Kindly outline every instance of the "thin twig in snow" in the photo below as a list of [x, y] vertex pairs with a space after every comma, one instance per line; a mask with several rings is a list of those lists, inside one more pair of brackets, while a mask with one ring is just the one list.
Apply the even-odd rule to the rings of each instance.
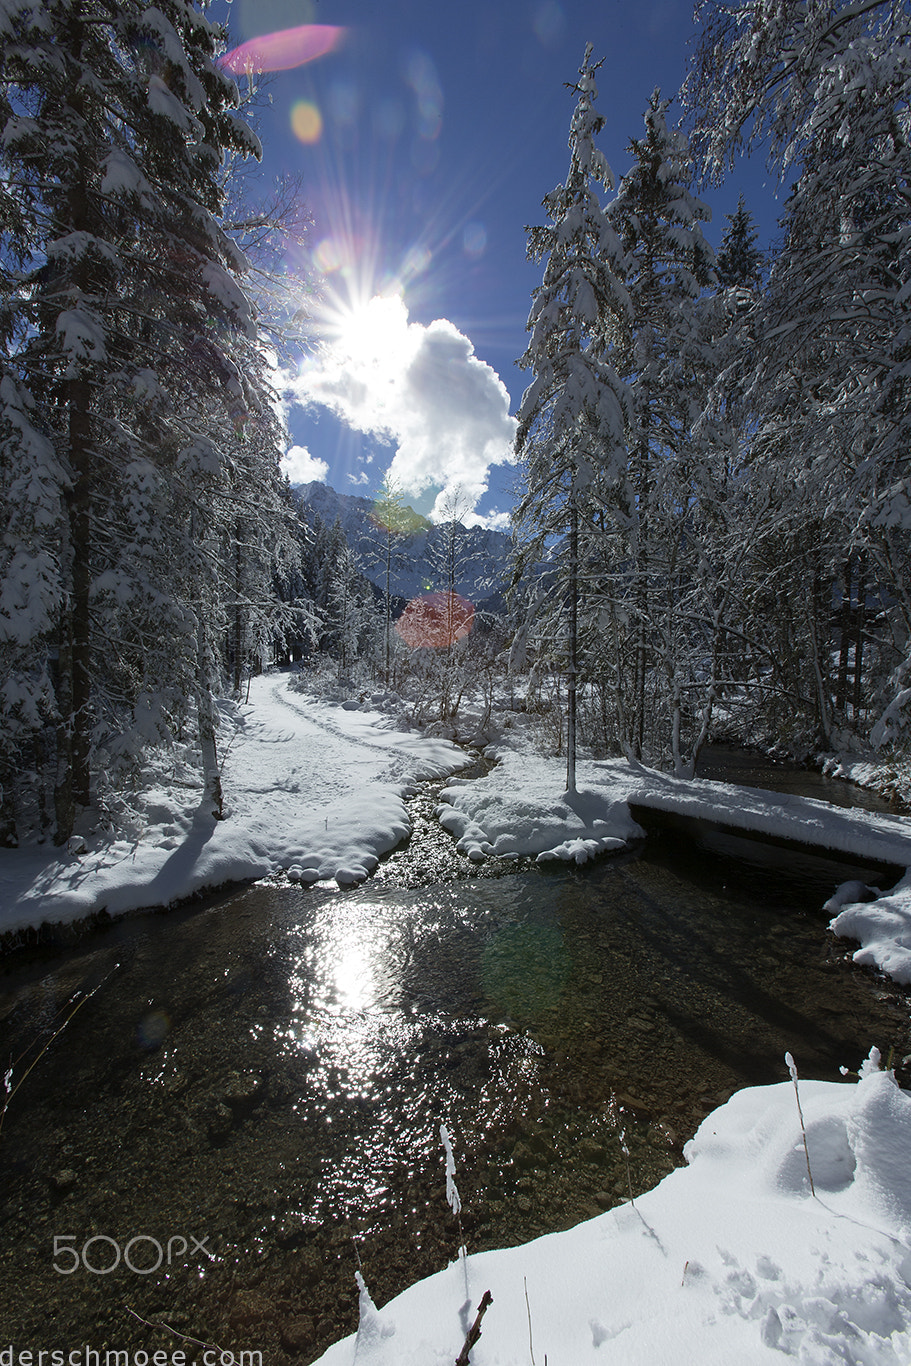
[[798, 1077], [796, 1065], [790, 1052], [785, 1053], [785, 1062], [788, 1067], [794, 1087], [802, 1135], [811, 1192], [814, 1198], [816, 1197], [815, 1188], [810, 1163], [807, 1141], [807, 1137], [799, 1094], [798, 1083]]

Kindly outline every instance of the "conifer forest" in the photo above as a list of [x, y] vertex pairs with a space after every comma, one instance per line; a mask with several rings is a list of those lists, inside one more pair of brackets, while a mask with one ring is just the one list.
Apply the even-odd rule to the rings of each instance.
[[[393, 557], [407, 557], [412, 526], [394, 487], [383, 488], [372, 549], [314, 522], [279, 469], [287, 444], [275, 378], [300, 350], [298, 291], [277, 267], [283, 242], [306, 231], [306, 215], [257, 179], [256, 103], [219, 62], [227, 34], [192, 0], [1, 0], [0, 26], [0, 844], [70, 839], [83, 812], [103, 812], [112, 792], [140, 783], [150, 753], [190, 755], [203, 800], [220, 815], [218, 704], [254, 670], [294, 655], [328, 660], [339, 678], [370, 674], [391, 688], [432, 687], [450, 719], [463, 691], [498, 675], [524, 678], [528, 705], [555, 706], [571, 773], [576, 745], [689, 774], [705, 741], [718, 733], [794, 753], [873, 749], [884, 763], [907, 754], [911, 703], [911, 7], [878, 0], [704, 0], [697, 43], [678, 104], [656, 89], [629, 138], [626, 165], [611, 169], [598, 143], [610, 112], [598, 54], [581, 42], [579, 71], [567, 71], [568, 159], [565, 182], [543, 193], [540, 223], [527, 229], [527, 254], [541, 271], [528, 318], [527, 388], [518, 413], [519, 482], [504, 595], [440, 651], [390, 629], [403, 607], [389, 586]], [[786, 186], [777, 239], [763, 247], [744, 198], [712, 247], [706, 235], [712, 190], [746, 149], [768, 158]], [[453, 603], [463, 571], [464, 532], [455, 502], [425, 577]], [[387, 572], [368, 583], [369, 556]]]

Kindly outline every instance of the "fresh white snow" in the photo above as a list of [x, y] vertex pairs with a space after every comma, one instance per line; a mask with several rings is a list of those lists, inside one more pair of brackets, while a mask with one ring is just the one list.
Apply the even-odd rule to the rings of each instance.
[[861, 947], [852, 955], [856, 963], [877, 968], [902, 984], [911, 986], [911, 869], [894, 888], [872, 901], [856, 901], [856, 894], [846, 894], [841, 887], [824, 909], [838, 911], [830, 924], [836, 934], [860, 942]]
[[[706, 1118], [685, 1150], [688, 1166], [670, 1174], [652, 1191], [585, 1223], [519, 1247], [472, 1255], [408, 1289], [378, 1311], [363, 1294], [360, 1332], [328, 1349], [317, 1366], [452, 1366], [485, 1290], [493, 1295], [471, 1358], [473, 1366], [527, 1366], [532, 1361], [564, 1366], [759, 1366], [788, 1359], [820, 1366], [906, 1366], [911, 1359], [911, 1102], [889, 1074], [868, 1063], [857, 1083], [800, 1082], [800, 1094], [816, 1197], [812, 1197], [794, 1088], [790, 1082], [740, 1091]], [[471, 1304], [464, 1306], [466, 1267]]]
[[298, 881], [334, 880], [344, 886], [365, 879], [381, 857], [409, 832], [404, 798], [419, 778], [448, 774], [467, 762], [464, 752], [447, 741], [402, 731], [383, 714], [317, 703], [289, 689], [289, 675], [276, 673], [252, 680], [249, 705], [224, 705], [219, 740], [222, 752], [226, 820], [215, 822], [200, 809], [201, 788], [170, 782], [144, 792], [132, 839], [95, 835], [71, 842], [74, 853], [49, 847], [0, 851], [0, 932], [48, 922], [69, 922], [105, 908], [110, 914], [171, 903], [204, 889], [284, 871]]
[[483, 779], [451, 783], [441, 794], [440, 821], [458, 837], [458, 847], [472, 858], [534, 854], [541, 858], [562, 858], [580, 862], [642, 833], [629, 816], [628, 803], [699, 818], [740, 829], [854, 855], [861, 859], [907, 867], [911, 862], [911, 821], [904, 817], [835, 807], [823, 801], [699, 779], [685, 780], [623, 760], [577, 760], [577, 793], [561, 793], [564, 763], [535, 754], [527, 744], [497, 748], [498, 765]]

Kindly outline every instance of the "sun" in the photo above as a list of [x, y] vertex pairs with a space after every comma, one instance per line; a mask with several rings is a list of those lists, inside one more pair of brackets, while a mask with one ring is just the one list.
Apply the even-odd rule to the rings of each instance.
[[365, 366], [382, 371], [401, 371], [407, 367], [420, 345], [420, 331], [409, 323], [408, 310], [399, 293], [372, 296], [365, 301], [349, 302], [332, 309], [327, 318], [326, 340], [340, 360], [358, 366]]

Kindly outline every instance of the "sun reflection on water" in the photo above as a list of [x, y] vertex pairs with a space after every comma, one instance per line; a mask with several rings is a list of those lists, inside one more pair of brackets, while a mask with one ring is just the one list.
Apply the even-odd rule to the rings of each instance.
[[[535, 1089], [542, 1053], [534, 1041], [486, 1019], [478, 1008], [479, 967], [454, 958], [438, 969], [432, 958], [452, 932], [461, 940], [465, 908], [452, 907], [451, 915], [433, 896], [405, 911], [398, 897], [382, 895], [357, 902], [333, 898], [289, 931], [289, 941], [275, 951], [288, 962], [289, 1012], [273, 1029], [274, 1040], [292, 1078], [293, 1110], [304, 1151], [332, 1152], [321, 1160], [310, 1200], [293, 1214], [308, 1228], [330, 1216], [383, 1225], [391, 1192], [407, 1181], [424, 1184], [437, 1167], [438, 1127], [443, 1118], [464, 1132], [466, 1114], [472, 1114], [472, 1131], [496, 1133], [511, 1122], [517, 1093]], [[449, 1008], [440, 1009], [440, 993], [449, 994]]]

